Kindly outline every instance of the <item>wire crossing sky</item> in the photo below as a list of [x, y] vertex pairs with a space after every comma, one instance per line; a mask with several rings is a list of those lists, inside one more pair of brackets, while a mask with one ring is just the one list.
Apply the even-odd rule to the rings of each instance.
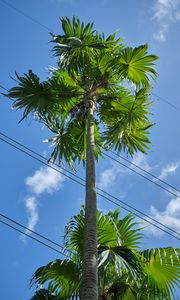
[[[111, 197], [121, 203], [146, 217], [146, 219], [138, 215], [131, 210], [127, 209], [126, 207], [120, 206], [120, 207], [129, 212], [132, 213], [139, 218], [148, 223], [152, 225], [161, 230], [167, 234], [168, 234], [179, 240], [180, 240], [180, 238], [179, 238], [160, 227], [155, 224], [157, 224], [161, 225], [161, 226], [166, 228], [170, 231], [174, 232], [175, 234], [180, 236], [180, 233], [177, 232], [161, 223], [145, 214], [139, 210], [127, 204], [123, 201], [104, 191], [97, 186], [97, 190], [99, 190], [105, 194]], [[52, 163], [45, 162], [37, 158], [31, 154], [30, 154], [24, 150], [16, 146], [2, 138], [0, 138], [0, 140], [8, 144], [22, 152], [34, 159], [46, 165], [50, 168], [51, 168], [55, 171], [72, 180], [76, 183], [80, 184], [80, 185], [85, 187], [85, 184], [83, 184], [77, 180], [76, 180], [65, 173], [53, 167], [53, 165], [54, 165], [58, 166], [56, 164]], [[20, 143], [13, 140], [15, 143], [20, 145], [31, 153], [33, 153], [39, 156], [42, 156], [40, 155], [34, 151]], [[118, 204], [102, 194], [98, 192], [97, 193], [98, 195], [115, 204], [119, 206]], [[79, 179], [79, 177], [82, 181], [83, 179], [69, 171], [68, 172], [70, 174]], [[148, 218], [149, 219], [155, 222], [154, 223], [150, 222], [149, 222]], [[66, 172], [68, 171], [65, 169], [64, 169]], [[0, 134], [2, 135], [1, 131]], [[12, 140], [11, 138], [8, 139]]]
[[[47, 68], [51, 66], [56, 67], [56, 60], [52, 56], [49, 32], [61, 33], [59, 18], [67, 16], [70, 18], [74, 15], [87, 22], [94, 21], [95, 27], [99, 32], [104, 32], [107, 36], [117, 30], [117, 35], [121, 37], [126, 45], [135, 46], [148, 43], [150, 51], [160, 57], [157, 66], [159, 76], [152, 92], [153, 99], [151, 121], [156, 124], [150, 130], [150, 139], [152, 143], [147, 156], [137, 154], [130, 163], [126, 157], [115, 157], [113, 153], [109, 152], [111, 157], [128, 167], [123, 166], [110, 158], [100, 159], [97, 165], [97, 185], [105, 194], [99, 190], [99, 193], [106, 197], [106, 202], [101, 196], [99, 200], [99, 209], [104, 212], [111, 210], [116, 206], [122, 206], [132, 211], [131, 207], [137, 208], [147, 216], [159, 222], [159, 226], [173, 235], [169, 235], [154, 226], [147, 226], [144, 230], [144, 238], [142, 242], [142, 248], [160, 247], [168, 246], [179, 247], [180, 221], [180, 210], [179, 187], [180, 168], [179, 97], [179, 77], [178, 72], [180, 65], [179, 19], [180, 9], [178, 1], [174, 1], [172, 6], [168, 6], [168, 1], [127, 1], [123, 3], [102, 0], [89, 2], [83, 1], [60, 0], [26, 1], [0, 0], [1, 34], [1, 70], [0, 87], [2, 92], [14, 85], [9, 75], [14, 78], [14, 70], [20, 75], [31, 69], [43, 80], [48, 76]], [[46, 232], [46, 236], [53, 241], [59, 241], [65, 225], [69, 220], [71, 216], [77, 214], [80, 207], [84, 202], [84, 189], [79, 189], [77, 184], [73, 185], [71, 180], [66, 180], [64, 176], [34, 159], [28, 160], [26, 155], [13, 150], [2, 142], [0, 146], [1, 210], [7, 216], [12, 215], [14, 220], [37, 232]], [[1, 264], [1, 269], [4, 275], [1, 281], [1, 298], [6, 299], [31, 299], [33, 291], [29, 290], [28, 283], [35, 269], [58, 257], [58, 253], [28, 242], [28, 236], [25, 243], [11, 230], [7, 231], [6, 226], [0, 226], [1, 246], [3, 257]], [[1, 132], [17, 141], [23, 141], [23, 145], [32, 145], [42, 157], [23, 148], [28, 153], [45, 162], [51, 151], [42, 141], [51, 137], [51, 133], [32, 120], [28, 120], [22, 124], [18, 125], [22, 113], [11, 110], [11, 101], [1, 96], [0, 123]], [[83, 184], [84, 170], [78, 165], [76, 177], [64, 170], [66, 174]], [[162, 186], [169, 191], [160, 188], [155, 188], [154, 183]], [[137, 175], [134, 170], [149, 179]], [[126, 214], [121, 210], [122, 217]], [[117, 201], [122, 200], [125, 204]], [[130, 207], [124, 206], [128, 203]]]

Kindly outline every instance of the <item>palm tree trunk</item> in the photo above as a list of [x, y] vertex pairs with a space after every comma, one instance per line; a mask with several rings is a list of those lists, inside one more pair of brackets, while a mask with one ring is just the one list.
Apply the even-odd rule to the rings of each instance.
[[84, 241], [83, 256], [82, 273], [81, 292], [80, 296], [81, 300], [98, 300], [98, 287], [97, 264], [97, 211], [96, 196], [95, 173], [94, 144], [94, 127], [93, 106], [91, 102], [88, 109], [88, 118], [87, 139], [86, 162], [86, 189], [85, 212], [85, 224]]

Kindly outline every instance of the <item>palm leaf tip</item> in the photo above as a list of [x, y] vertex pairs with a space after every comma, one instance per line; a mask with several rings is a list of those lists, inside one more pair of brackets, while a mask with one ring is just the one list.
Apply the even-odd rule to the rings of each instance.
[[16, 72], [16, 78], [17, 86], [11, 88], [6, 96], [13, 100], [13, 108], [18, 109], [24, 109], [23, 115], [22, 119], [26, 117], [31, 113], [33, 113], [37, 112], [41, 114], [43, 114], [47, 112], [50, 104], [48, 84], [44, 82], [40, 82], [40, 80], [38, 76], [30, 70], [29, 70], [27, 74], [25, 73], [23, 76], [19, 76]]

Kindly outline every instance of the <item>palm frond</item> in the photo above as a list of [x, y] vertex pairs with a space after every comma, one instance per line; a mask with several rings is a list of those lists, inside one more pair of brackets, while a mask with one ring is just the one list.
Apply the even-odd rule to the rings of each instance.
[[[73, 17], [72, 21], [66, 17], [61, 19], [62, 28], [65, 34], [61, 35], [53, 36], [53, 42], [57, 43], [53, 48], [54, 55], [60, 57], [59, 65], [66, 68], [70, 71], [78, 72], [79, 68], [83, 67], [83, 66], [88, 64], [89, 61], [91, 61], [91, 56], [93, 52], [99, 49], [102, 49], [106, 47], [105, 42], [99, 35], [97, 35], [93, 28], [93, 23], [87, 23], [86, 25], [77, 18]], [[113, 42], [109, 41], [109, 44]]]
[[104, 143], [107, 148], [114, 148], [119, 154], [122, 150], [124, 151], [132, 156], [135, 152], [140, 151], [145, 154], [148, 149], [150, 142], [148, 138], [148, 130], [153, 124], [149, 123], [148, 117], [149, 111], [148, 111], [150, 104], [148, 101], [148, 97], [149, 93], [147, 88], [140, 90], [133, 95], [123, 87], [119, 87], [119, 91], [112, 93], [113, 98], [108, 101], [105, 100], [100, 103], [99, 114], [101, 120], [104, 124], [105, 130], [103, 134]]
[[67, 115], [70, 109], [78, 103], [81, 99], [82, 89], [79, 89], [70, 77], [67, 72], [58, 71], [50, 78], [46, 81], [40, 82], [40, 78], [29, 69], [29, 72], [23, 76], [19, 76], [16, 72], [17, 81], [18, 85], [10, 89], [6, 96], [13, 100], [13, 108], [18, 109], [24, 109], [23, 116], [22, 120], [27, 117], [31, 113], [35, 114], [40, 119], [48, 115], [63, 114]]
[[147, 52], [148, 46], [147, 44], [136, 47], [134, 49], [130, 47], [125, 48], [122, 52], [119, 59], [119, 73], [122, 77], [130, 80], [136, 84], [138, 86], [142, 85], [145, 86], [149, 84], [149, 77], [155, 78], [157, 75], [157, 73], [154, 68], [154, 62], [159, 58], [155, 55], [148, 55]]
[[140, 252], [141, 258], [144, 264], [145, 270], [145, 274], [148, 274], [143, 279], [143, 284], [148, 286], [151, 292], [151, 299], [157, 299], [153, 298], [156, 292], [160, 292], [164, 297], [166, 299], [175, 299], [175, 287], [179, 286], [180, 280], [180, 249], [176, 249], [169, 247], [167, 248], [162, 248], [148, 249]]
[[50, 90], [49, 90], [47, 82], [40, 82], [40, 80], [38, 76], [31, 71], [33, 70], [29, 70], [27, 74], [24, 74], [24, 76], [19, 76], [16, 72], [16, 80], [18, 83], [18, 85], [10, 89], [8, 93], [8, 94], [5, 95], [15, 101], [13, 103], [13, 108], [18, 109], [24, 109], [23, 116], [23, 120], [28, 114], [32, 113], [36, 113], [37, 111], [41, 114], [45, 114], [50, 110], [52, 105], [54, 104], [51, 97], [50, 96]]
[[[52, 118], [48, 125], [46, 124], [51, 131], [55, 131], [56, 135], [46, 140], [51, 143], [51, 146], [55, 148], [51, 154], [50, 160], [55, 161], [57, 158], [60, 164], [61, 164], [64, 158], [69, 165], [72, 169], [76, 161], [85, 163], [86, 155], [86, 144], [87, 128], [87, 124], [86, 120], [71, 120], [68, 122], [63, 124], [62, 121], [60, 124], [54, 120]], [[95, 143], [94, 154], [97, 160], [100, 154], [101, 157], [101, 150], [102, 144], [99, 131], [98, 124], [95, 123], [94, 126]]]
[[39, 290], [35, 292], [35, 295], [29, 300], [57, 300], [59, 299], [57, 295], [51, 294], [48, 289], [39, 289]]
[[47, 264], [47, 265], [37, 269], [33, 276], [31, 280], [31, 284], [43, 284], [48, 283], [48, 289], [52, 295], [54, 292], [57, 296], [58, 294], [59, 299], [69, 299], [74, 296], [76, 297], [79, 293], [80, 279], [80, 272], [79, 265], [78, 265], [71, 260], [61, 260], [59, 259], [54, 261]]

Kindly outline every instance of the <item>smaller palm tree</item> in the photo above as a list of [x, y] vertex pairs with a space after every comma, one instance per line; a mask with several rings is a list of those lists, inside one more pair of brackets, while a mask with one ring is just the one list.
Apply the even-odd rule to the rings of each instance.
[[[174, 291], [179, 282], [180, 276], [180, 249], [173, 249], [172, 247], [164, 248], [148, 249], [141, 252], [139, 248], [142, 235], [141, 230], [137, 225], [132, 214], [130, 214], [120, 220], [118, 210], [104, 215], [99, 212], [97, 213], [98, 225], [98, 256], [99, 300], [145, 300], [149, 299], [154, 300], [170, 299], [175, 298]], [[38, 290], [32, 300], [54, 299], [79, 299], [79, 294], [82, 269], [83, 238], [85, 217], [83, 208], [80, 213], [72, 218], [65, 228], [64, 246], [70, 255], [70, 259], [57, 259], [38, 269], [34, 274], [31, 283], [40, 285], [48, 283], [48, 290]]]

